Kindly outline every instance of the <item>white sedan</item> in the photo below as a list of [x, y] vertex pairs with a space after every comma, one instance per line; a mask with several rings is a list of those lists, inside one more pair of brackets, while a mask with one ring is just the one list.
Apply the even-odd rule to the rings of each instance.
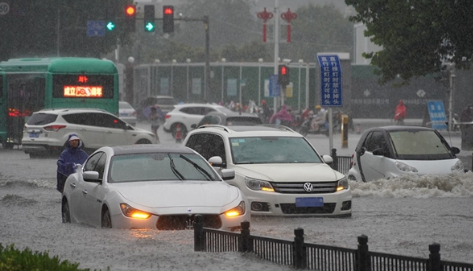
[[84, 223], [97, 227], [112, 228], [151, 228], [161, 230], [181, 229], [192, 228], [195, 215], [203, 215], [204, 227], [228, 230], [238, 229], [242, 221], [250, 221], [250, 213], [247, 209], [248, 201], [238, 188], [230, 185], [223, 181], [234, 178], [235, 174], [234, 170], [223, 170], [219, 175], [205, 159], [194, 151], [184, 146], [143, 145], [103, 147], [94, 152], [82, 166], [78, 166], [77, 172], [69, 176], [66, 181], [62, 199], [62, 223]]

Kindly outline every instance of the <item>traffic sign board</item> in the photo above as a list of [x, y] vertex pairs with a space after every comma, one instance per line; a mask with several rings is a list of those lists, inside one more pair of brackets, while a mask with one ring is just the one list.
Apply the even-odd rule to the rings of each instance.
[[276, 97], [280, 96], [280, 88], [278, 82], [278, 75], [276, 74], [274, 75], [270, 75], [269, 82], [269, 91], [270, 97]]
[[439, 100], [437, 101], [428, 101], [428, 108], [430, 119], [432, 124], [432, 128], [439, 130], [447, 130], [447, 126], [446, 123], [447, 121], [444, 108], [443, 101]]
[[105, 21], [87, 21], [87, 36], [104, 36], [105, 34]]
[[6, 2], [0, 2], [0, 15], [7, 15], [9, 13], [10, 9], [10, 7], [8, 3]]
[[317, 56], [320, 67], [321, 75], [321, 105], [328, 107], [339, 107], [343, 106], [342, 101], [342, 74], [340, 62], [338, 55], [319, 55]]

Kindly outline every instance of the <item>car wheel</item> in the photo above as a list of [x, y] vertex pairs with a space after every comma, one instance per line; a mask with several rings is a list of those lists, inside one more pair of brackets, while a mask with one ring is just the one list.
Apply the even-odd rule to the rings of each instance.
[[[181, 132], [181, 139], [184, 139], [185, 138], [187, 134], [187, 130], [185, 125], [181, 123], [177, 123], [180, 124]], [[173, 124], [171, 128], [172, 135], [175, 140], [176, 137], [176, 130], [177, 124]]]
[[62, 204], [62, 222], [65, 223], [71, 223], [70, 212], [69, 206], [67, 200], [65, 199], [63, 199]]
[[149, 140], [145, 139], [141, 139], [135, 144], [152, 144]]
[[112, 223], [110, 213], [108, 209], [107, 209], [103, 211], [101, 223], [101, 227], [104, 228], [112, 228]]

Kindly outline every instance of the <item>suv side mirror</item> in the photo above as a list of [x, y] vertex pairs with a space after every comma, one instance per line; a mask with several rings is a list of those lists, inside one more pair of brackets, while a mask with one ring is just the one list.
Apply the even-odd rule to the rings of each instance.
[[325, 163], [328, 164], [332, 164], [333, 162], [333, 158], [329, 155], [323, 155], [322, 157]]
[[224, 167], [223, 161], [221, 157], [217, 156], [212, 156], [214, 157], [209, 158], [208, 162], [210, 163], [212, 167]]

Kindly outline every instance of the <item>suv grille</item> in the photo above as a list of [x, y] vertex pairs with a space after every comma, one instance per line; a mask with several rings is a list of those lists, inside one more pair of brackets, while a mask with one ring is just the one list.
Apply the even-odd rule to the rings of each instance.
[[[333, 182], [271, 182], [271, 186], [272, 185], [276, 192], [284, 194], [321, 194], [332, 193], [336, 192], [337, 181]], [[304, 184], [309, 183], [312, 185], [312, 191], [308, 192], [304, 189]]]
[[282, 212], [285, 214], [328, 214], [333, 213], [336, 205], [336, 203], [325, 203], [323, 207], [296, 207], [296, 205], [291, 203], [292, 204], [280, 204]]
[[[194, 223], [195, 215], [164, 215], [159, 217], [158, 221], [156, 226], [158, 230], [177, 230], [192, 229]], [[203, 226], [209, 228], [219, 229], [222, 225], [219, 215], [202, 215], [203, 219]]]

